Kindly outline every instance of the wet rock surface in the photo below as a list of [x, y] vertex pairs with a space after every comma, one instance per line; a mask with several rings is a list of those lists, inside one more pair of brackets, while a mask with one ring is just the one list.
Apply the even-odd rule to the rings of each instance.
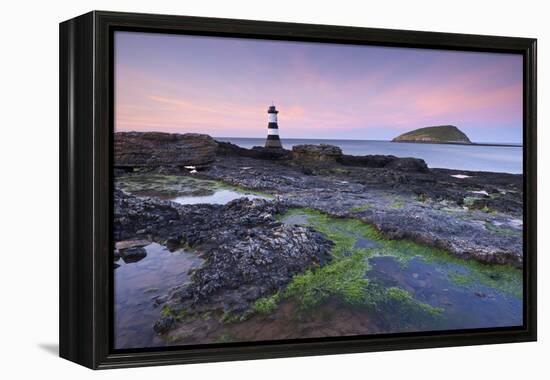
[[147, 254], [144, 248], [140, 247], [131, 247], [133, 248], [128, 248], [120, 251], [120, 255], [125, 263], [130, 263], [137, 262], [146, 257]]
[[[522, 247], [523, 192], [521, 175], [441, 169], [427, 169], [423, 160], [382, 156], [344, 156], [339, 159], [345, 163], [302, 159], [298, 164], [291, 159], [251, 158], [253, 149], [226, 147], [210, 167], [203, 170], [195, 178], [217, 180], [236, 186], [268, 192], [277, 197], [279, 204], [285, 207], [309, 207], [340, 217], [352, 217], [374, 225], [387, 237], [393, 239], [405, 238], [447, 250], [460, 257], [471, 258], [490, 263], [508, 263], [521, 268], [523, 262]], [[148, 213], [147, 223], [138, 223], [141, 227], [135, 231], [133, 223], [126, 225], [132, 214], [120, 214], [115, 238], [119, 241], [138, 236], [145, 237], [153, 233], [164, 235], [164, 240], [180, 233], [171, 223], [177, 213], [170, 204], [157, 203], [153, 205], [139, 205], [135, 218]], [[190, 232], [187, 239], [202, 241], [200, 233]], [[211, 213], [213, 205], [200, 205], [202, 213]], [[187, 176], [187, 172], [183, 170], [178, 175]]]
[[216, 179], [238, 186], [267, 191], [276, 195], [279, 201], [289, 207], [309, 207], [340, 217], [352, 217], [374, 225], [387, 237], [393, 239], [408, 239], [447, 250], [460, 257], [471, 258], [490, 263], [511, 264], [521, 268], [523, 262], [522, 245], [522, 217], [523, 199], [522, 176], [502, 173], [475, 172], [441, 169], [427, 169], [420, 159], [394, 159], [390, 156], [373, 156], [357, 157], [345, 165], [335, 162], [326, 162], [322, 165], [305, 160], [298, 166], [291, 162], [262, 160], [234, 155], [215, 160], [215, 164], [202, 174], [207, 178]]
[[309, 268], [322, 266], [331, 260], [330, 250], [332, 243], [322, 234], [308, 227], [282, 225], [273, 216], [285, 210], [283, 205], [261, 199], [250, 200], [241, 198], [224, 205], [181, 205], [152, 198], [138, 198], [117, 189], [115, 193], [115, 239], [149, 238], [173, 246], [178, 242], [197, 251], [206, 264], [193, 273], [191, 282], [174, 291], [163, 306], [171, 311], [154, 325], [157, 333], [164, 333], [172, 324], [174, 315], [188, 314], [189, 309], [194, 314], [206, 312], [216, 312], [223, 316], [242, 316], [250, 310], [251, 303], [261, 297], [272, 293], [283, 287], [297, 274]]
[[[143, 247], [151, 243], [147, 240], [127, 240], [123, 241], [119, 241], [115, 243], [115, 249], [113, 257], [116, 262], [121, 258], [126, 263], [132, 263], [137, 262], [141, 260], [146, 257], [147, 253]], [[115, 269], [119, 265], [115, 263]]]

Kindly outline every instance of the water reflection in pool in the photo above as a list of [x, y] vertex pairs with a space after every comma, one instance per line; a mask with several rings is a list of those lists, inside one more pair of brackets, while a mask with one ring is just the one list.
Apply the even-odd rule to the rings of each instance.
[[423, 321], [409, 320], [405, 321], [397, 315], [384, 318], [389, 332], [412, 331], [420, 327], [427, 330], [446, 330], [480, 328], [518, 326], [522, 325], [522, 299], [518, 297], [480, 283], [474, 283], [466, 285], [458, 284], [451, 280], [453, 275], [464, 275], [470, 270], [464, 266], [451, 263], [428, 262], [421, 257], [414, 257], [405, 265], [397, 261], [395, 257], [387, 256], [369, 258], [371, 269], [366, 273], [366, 277], [371, 281], [386, 287], [399, 287], [411, 293], [415, 299], [435, 307], [439, 307], [444, 310], [442, 318], [434, 320], [427, 324], [422, 324]]
[[200, 204], [204, 203], [213, 204], [226, 204], [233, 200], [240, 198], [245, 197], [249, 199], [270, 199], [266, 197], [257, 194], [238, 192], [233, 190], [223, 189], [215, 191], [212, 195], [194, 196], [181, 196], [171, 199], [174, 202], [181, 204]]
[[200, 266], [203, 260], [193, 253], [182, 250], [171, 252], [161, 245], [153, 243], [145, 247], [148, 255], [143, 259], [134, 263], [124, 263], [123, 259], [117, 262], [120, 266], [114, 271], [115, 299], [115, 312], [114, 316], [115, 328], [115, 348], [128, 348], [161, 346], [165, 344], [155, 333], [152, 326], [159, 317], [160, 309], [154, 306], [154, 298], [167, 294], [171, 288], [181, 285], [189, 280], [188, 272], [192, 269]]

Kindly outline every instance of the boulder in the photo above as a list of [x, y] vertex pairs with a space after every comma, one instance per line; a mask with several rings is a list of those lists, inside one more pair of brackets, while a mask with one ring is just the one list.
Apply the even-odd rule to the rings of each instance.
[[123, 241], [119, 241], [115, 243], [115, 248], [117, 251], [121, 251], [127, 249], [137, 247], [143, 247], [148, 245], [152, 243], [151, 242], [147, 240], [125, 240]]
[[383, 168], [401, 171], [427, 173], [429, 170], [425, 161], [421, 159], [408, 157], [402, 158], [390, 155], [369, 155], [361, 156], [343, 155], [339, 161], [344, 165], [372, 168]]
[[425, 161], [421, 159], [413, 158], [398, 158], [391, 161], [383, 167], [385, 168], [392, 169], [401, 171], [416, 172], [424, 172], [424, 173], [429, 171], [428, 167]]
[[337, 146], [325, 144], [316, 145], [310, 144], [304, 144], [302, 145], [295, 145], [292, 149], [292, 160], [298, 163], [318, 162], [331, 163], [336, 163], [342, 158], [342, 150]]
[[145, 249], [141, 247], [134, 247], [123, 250], [121, 250], [120, 253], [122, 258], [125, 263], [132, 263], [137, 262], [141, 260], [146, 257], [147, 254]]
[[268, 148], [257, 146], [255, 146], [251, 149], [243, 148], [236, 145], [232, 143], [226, 142], [217, 142], [218, 144], [217, 154], [221, 156], [234, 156], [245, 157], [268, 160], [282, 160], [289, 159], [291, 152], [288, 150], [281, 148]]
[[218, 144], [209, 135], [192, 133], [182, 134], [175, 134], [159, 132], [117, 132], [114, 136], [114, 164], [116, 168], [155, 167], [176, 167], [193, 166], [199, 168], [208, 166], [214, 161]]
[[165, 333], [171, 329], [176, 323], [176, 322], [175, 318], [171, 315], [169, 315], [156, 321], [153, 327], [154, 331], [159, 335]]

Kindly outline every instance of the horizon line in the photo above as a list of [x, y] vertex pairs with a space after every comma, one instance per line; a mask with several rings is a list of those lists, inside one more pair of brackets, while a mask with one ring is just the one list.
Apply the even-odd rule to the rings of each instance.
[[[191, 133], [208, 135], [214, 139], [265, 139], [265, 136], [255, 137], [246, 136], [248, 137], [230, 136], [213, 136], [207, 133], [195, 132], [169, 132], [156, 130], [144, 131], [125, 131], [114, 131], [114, 133], [118, 133], [122, 132], [129, 133], [129, 132], [140, 133], [156, 132], [156, 133], [183, 134]], [[322, 138], [300, 137], [280, 137], [281, 140], [312, 140], [335, 141], [365, 141], [388, 142], [392, 142], [393, 139], [389, 139], [385, 140], [381, 139], [370, 139], [358, 138], [354, 139], [338, 138]], [[471, 145], [481, 144], [498, 145], [514, 145], [523, 147], [523, 141], [515, 142], [509, 141], [505, 142], [485, 141], [472, 141]], [[422, 143], [420, 142], [399, 142], [402, 143]], [[441, 144], [454, 144], [452, 143], [438, 143]], [[467, 143], [462, 145], [468, 145]]]
[[[313, 140], [336, 141], [365, 141], [388, 142], [393, 142], [392, 139], [388, 140], [374, 139], [355, 139], [333, 138], [313, 138], [291, 137], [286, 138], [284, 137], [280, 137], [281, 141], [286, 140]], [[471, 145], [481, 144], [502, 145], [516, 145], [523, 146], [523, 142], [506, 142], [476, 141], [472, 141]], [[219, 136], [211, 136], [212, 138], [217, 139], [265, 139], [265, 137], [241, 137]], [[437, 144], [439, 143], [405, 141], [399, 141], [399, 143], [413, 143], [417, 144], [421, 143], [428, 144]], [[468, 145], [470, 144], [462, 144], [450, 142], [446, 143], [442, 142], [438, 144], [444, 144]]]

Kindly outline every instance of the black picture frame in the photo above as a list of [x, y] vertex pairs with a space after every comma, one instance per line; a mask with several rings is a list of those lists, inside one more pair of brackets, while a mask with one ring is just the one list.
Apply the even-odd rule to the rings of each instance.
[[[536, 184], [536, 95], [536, 39], [394, 30], [227, 19], [94, 11], [60, 23], [60, 322], [60, 356], [93, 369], [314, 355], [468, 345], [535, 341], [537, 336], [536, 251]], [[509, 52], [522, 54], [524, 65], [523, 109], [524, 175], [524, 325], [516, 328], [414, 333], [269, 342], [239, 343], [117, 351], [111, 350], [112, 306], [112, 216], [113, 54], [113, 34], [115, 30], [149, 31], [164, 33], [356, 44], [493, 52]]]

